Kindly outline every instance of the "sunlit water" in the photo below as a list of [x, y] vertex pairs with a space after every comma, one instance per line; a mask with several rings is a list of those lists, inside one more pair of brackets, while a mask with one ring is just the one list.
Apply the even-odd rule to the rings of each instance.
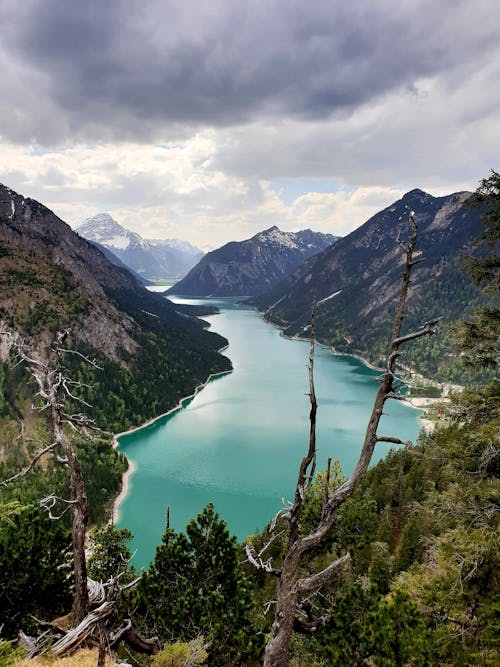
[[[164, 532], [166, 508], [170, 507], [170, 525], [179, 531], [209, 502], [213, 502], [217, 511], [227, 521], [229, 529], [241, 539], [263, 527], [282, 505], [282, 498], [292, 498], [298, 466], [308, 443], [309, 411], [307, 362], [309, 347], [307, 342], [285, 339], [252, 309], [238, 304], [236, 299], [183, 300], [188, 303], [210, 303], [218, 306], [222, 313], [207, 318], [213, 329], [230, 341], [224, 353], [232, 360], [234, 371], [210, 381], [193, 399], [184, 402], [183, 408], [131, 434], [120, 437], [118, 446], [137, 467], [130, 480], [129, 494], [121, 505], [119, 527], [128, 527], [134, 534], [133, 549], [137, 548], [136, 566], [148, 565]], [[376, 390], [375, 373], [354, 358], [334, 356], [325, 349], [316, 348], [315, 381], [318, 404], [318, 469], [324, 468], [328, 457], [339, 459], [345, 474], [349, 474], [355, 465]], [[393, 401], [387, 405], [379, 432], [415, 441], [419, 428], [419, 412]], [[384, 458], [390, 447], [378, 443], [373, 461]]]

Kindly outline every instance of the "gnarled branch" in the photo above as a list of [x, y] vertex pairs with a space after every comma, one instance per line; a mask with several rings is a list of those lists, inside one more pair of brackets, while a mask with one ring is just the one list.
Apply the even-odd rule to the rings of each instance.
[[7, 479], [0, 481], [0, 486], [6, 486], [11, 483], [15, 482], [22, 478], [26, 476], [32, 471], [34, 466], [39, 459], [45, 454], [52, 451], [56, 447], [58, 446], [59, 442], [54, 442], [49, 445], [43, 448], [36, 453], [31, 460], [28, 466], [19, 472]]
[[324, 586], [339, 569], [345, 564], [350, 561], [350, 553], [348, 553], [336, 560], [331, 562], [328, 566], [319, 572], [308, 577], [299, 579], [297, 582], [297, 591], [302, 594], [307, 594]]

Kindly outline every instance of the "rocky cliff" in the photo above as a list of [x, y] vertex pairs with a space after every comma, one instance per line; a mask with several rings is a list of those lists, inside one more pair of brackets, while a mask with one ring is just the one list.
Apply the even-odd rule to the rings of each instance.
[[[407, 327], [416, 326], [436, 316], [445, 316], [444, 330], [449, 322], [462, 316], [477, 302], [480, 292], [471, 282], [462, 267], [461, 257], [472, 250], [480, 229], [479, 212], [463, 206], [469, 193], [461, 192], [442, 197], [434, 197], [418, 189], [409, 192], [401, 199], [374, 216], [363, 225], [322, 253], [312, 258], [275, 288], [255, 298], [254, 303], [264, 312], [267, 319], [281, 326], [288, 335], [308, 336], [311, 304], [315, 303], [316, 332], [320, 340], [344, 352], [361, 354], [376, 362], [384, 353], [390, 331], [390, 322], [399, 290], [403, 258], [396, 239], [408, 235], [408, 216], [412, 210], [419, 227], [418, 253], [425, 260], [414, 268], [408, 306]], [[432, 342], [425, 353], [417, 349], [415, 363], [427, 372], [434, 372], [447, 355], [454, 354], [448, 347], [436, 347]]]
[[334, 236], [306, 230], [295, 233], [283, 232], [275, 226], [241, 242], [231, 242], [205, 255], [186, 277], [169, 290], [170, 293], [195, 296], [245, 296], [256, 295], [276, 285], [308, 258], [328, 247], [338, 239]]

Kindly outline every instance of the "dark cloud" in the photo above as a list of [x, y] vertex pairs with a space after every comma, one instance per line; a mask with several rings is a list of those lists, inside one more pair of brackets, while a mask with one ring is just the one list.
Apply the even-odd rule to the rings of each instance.
[[447, 1], [360, 0], [346, 4], [329, 0], [297, 0], [237, 1], [151, 0], [142, 4], [134, 0], [87, 0], [81, 3], [64, 0], [4, 0], [0, 9], [3, 39], [0, 48], [0, 67], [4, 73], [3, 94], [15, 96], [0, 111], [0, 134], [15, 141], [34, 140], [44, 144], [74, 138], [82, 140], [128, 138], [147, 140], [164, 135], [169, 127], [205, 125], [225, 126], [251, 121], [259, 117], [273, 118], [320, 119], [349, 113], [355, 108], [399, 88], [412, 91], [418, 78], [454, 73], [458, 79], [467, 68], [478, 69], [498, 45], [499, 6], [497, 0]]

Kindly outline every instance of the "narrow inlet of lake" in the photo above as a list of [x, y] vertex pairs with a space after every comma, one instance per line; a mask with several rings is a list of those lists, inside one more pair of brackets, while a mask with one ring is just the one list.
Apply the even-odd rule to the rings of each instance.
[[[119, 528], [126, 527], [134, 534], [132, 548], [137, 550], [135, 567], [148, 566], [165, 530], [166, 508], [170, 508], [170, 526], [179, 531], [210, 502], [240, 540], [263, 528], [282, 505], [282, 499], [292, 499], [299, 463], [306, 451], [309, 427], [308, 370], [309, 342], [285, 339], [253, 309], [237, 303], [237, 299], [226, 299], [181, 300], [185, 303], [209, 303], [221, 309], [219, 314], [205, 318], [214, 330], [228, 339], [230, 345], [224, 352], [233, 362], [234, 372], [213, 379], [179, 410], [139, 430], [119, 438], [119, 447], [134, 464], [135, 470], [130, 479], [129, 492], [120, 507]], [[318, 471], [325, 468], [328, 457], [339, 460], [345, 475], [351, 473], [357, 459], [378, 384], [375, 380], [377, 373], [351, 357], [339, 357], [317, 346], [315, 361], [315, 382], [318, 404], [317, 444], [318, 448]], [[379, 432], [406, 440], [417, 440], [420, 412], [391, 400], [387, 405]], [[391, 446], [379, 443], [376, 448], [374, 462], [384, 457]]]

